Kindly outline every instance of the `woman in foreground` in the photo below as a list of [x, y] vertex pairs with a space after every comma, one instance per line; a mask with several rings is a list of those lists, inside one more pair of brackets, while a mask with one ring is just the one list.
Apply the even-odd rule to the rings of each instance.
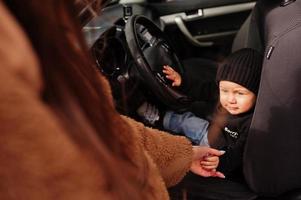
[[47, 0], [41, 1], [35, 0], [27, 2], [16, 0], [0, 1], [0, 83], [0, 157], [0, 199], [112, 199], [169, 199], [166, 187], [174, 185], [190, 170], [197, 174], [204, 176], [223, 176], [219, 172], [203, 168], [200, 164], [204, 156], [209, 154], [217, 156], [222, 155], [218, 150], [202, 147], [192, 147], [188, 140], [183, 137], [172, 136], [160, 131], [146, 127], [142, 124], [126, 117], [122, 117], [115, 111], [108, 82], [96, 71], [83, 38], [75, 10], [74, 1], [68, 0]]

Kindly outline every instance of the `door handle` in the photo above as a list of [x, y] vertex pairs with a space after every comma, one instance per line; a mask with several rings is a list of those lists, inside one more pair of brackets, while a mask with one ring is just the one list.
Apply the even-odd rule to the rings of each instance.
[[191, 43], [197, 46], [204, 47], [208, 47], [213, 45], [215, 43], [211, 42], [201, 42], [194, 38], [190, 32], [187, 28], [181, 16], [176, 16], [174, 20], [178, 27], [181, 31]]

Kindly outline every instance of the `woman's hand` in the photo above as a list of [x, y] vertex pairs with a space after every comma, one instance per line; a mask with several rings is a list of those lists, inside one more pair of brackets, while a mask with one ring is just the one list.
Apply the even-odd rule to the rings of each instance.
[[173, 68], [168, 65], [164, 65], [163, 68], [163, 72], [166, 76], [166, 78], [172, 81], [172, 86], [180, 86], [182, 81], [180, 74], [173, 69]]
[[193, 146], [193, 153], [192, 164], [190, 170], [194, 173], [204, 177], [216, 177], [225, 178], [224, 174], [220, 172], [216, 171], [219, 162], [219, 158], [217, 158], [225, 153], [224, 151], [220, 151], [212, 148], [201, 146]]

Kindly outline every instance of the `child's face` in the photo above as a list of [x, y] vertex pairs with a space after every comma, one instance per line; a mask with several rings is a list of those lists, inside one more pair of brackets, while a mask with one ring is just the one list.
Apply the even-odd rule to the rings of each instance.
[[220, 81], [219, 83], [220, 97], [220, 102], [223, 107], [231, 114], [233, 115], [237, 115], [248, 111], [254, 106], [256, 99], [256, 95], [252, 92], [246, 88], [236, 83], [229, 81]]

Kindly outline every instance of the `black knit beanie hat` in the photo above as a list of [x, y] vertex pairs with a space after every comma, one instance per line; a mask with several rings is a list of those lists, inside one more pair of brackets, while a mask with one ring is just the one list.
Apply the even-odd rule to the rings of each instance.
[[226, 59], [221, 66], [218, 67], [216, 79], [218, 83], [222, 80], [230, 81], [238, 84], [246, 88], [251, 91], [252, 91], [256, 96], [258, 92], [261, 73], [262, 66], [262, 62], [263, 58], [261, 54], [255, 50], [249, 48], [245, 48], [235, 52], [228, 57]]

